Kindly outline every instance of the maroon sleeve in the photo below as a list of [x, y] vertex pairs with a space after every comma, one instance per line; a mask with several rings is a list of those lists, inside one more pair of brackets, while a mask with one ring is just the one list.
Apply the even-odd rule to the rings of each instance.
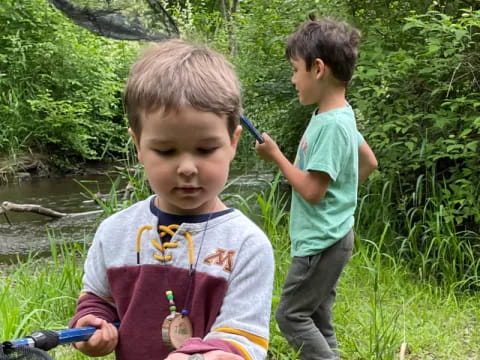
[[119, 318], [115, 308], [108, 302], [102, 298], [95, 295], [91, 293], [87, 293], [80, 297], [77, 302], [76, 313], [69, 323], [69, 328], [75, 327], [76, 322], [82, 317], [86, 315], [90, 314], [103, 319], [109, 322], [118, 322]]
[[178, 353], [190, 354], [199, 353], [203, 353], [216, 350], [220, 350], [225, 352], [232, 353], [237, 355], [242, 356], [242, 355], [236, 347], [230, 343], [226, 341], [219, 339], [213, 339], [204, 341], [200, 338], [192, 338], [187, 340], [178, 350], [174, 351]]

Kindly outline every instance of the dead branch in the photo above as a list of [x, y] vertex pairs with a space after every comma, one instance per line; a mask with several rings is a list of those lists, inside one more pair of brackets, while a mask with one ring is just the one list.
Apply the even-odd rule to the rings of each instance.
[[0, 215], [3, 214], [8, 224], [11, 226], [12, 224], [8, 216], [7, 217], [7, 213], [0, 205]]
[[72, 217], [88, 215], [99, 213], [104, 210], [96, 210], [79, 213], [69, 214], [60, 212], [35, 204], [20, 204], [4, 201], [0, 207], [0, 215], [3, 214], [6, 216], [7, 211], [20, 212], [31, 212], [57, 219], [65, 217]]
[[63, 217], [67, 215], [66, 213], [62, 213], [36, 204], [18, 204], [6, 201], [2, 202], [2, 207], [5, 211], [24, 212], [31, 212], [36, 213], [54, 218], [59, 218]]

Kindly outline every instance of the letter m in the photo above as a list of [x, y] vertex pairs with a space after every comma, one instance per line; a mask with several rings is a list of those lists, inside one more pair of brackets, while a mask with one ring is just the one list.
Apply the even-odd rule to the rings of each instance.
[[204, 263], [208, 264], [209, 265], [214, 265], [223, 266], [223, 269], [228, 272], [231, 272], [233, 268], [233, 260], [235, 253], [233, 250], [217, 249], [214, 254], [210, 255], [205, 258], [204, 259]]

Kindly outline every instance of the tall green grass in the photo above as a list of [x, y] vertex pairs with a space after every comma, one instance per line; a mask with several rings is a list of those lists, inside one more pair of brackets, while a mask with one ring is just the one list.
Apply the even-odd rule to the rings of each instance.
[[[382, 184], [369, 183], [362, 191], [357, 214], [355, 252], [340, 281], [337, 301], [334, 312], [341, 349], [342, 359], [375, 360], [397, 360], [402, 343], [408, 343], [412, 355], [407, 359], [424, 359], [431, 355], [434, 359], [479, 359], [480, 347], [479, 299], [464, 292], [465, 286], [479, 280], [475, 272], [479, 263], [471, 257], [475, 252], [474, 246], [440, 237], [446, 229], [435, 225], [433, 230], [437, 236], [435, 245], [414, 251], [405, 246], [405, 240], [392, 227], [398, 228], [402, 219], [392, 219], [392, 187], [390, 182]], [[272, 241], [275, 253], [276, 267], [272, 314], [270, 359], [293, 359], [297, 358], [284, 339], [273, 318], [273, 312], [278, 302], [286, 273], [290, 263], [288, 229], [288, 211], [285, 206], [288, 199], [278, 189], [280, 181], [278, 176], [267, 188], [256, 195], [254, 205], [242, 207], [249, 216], [256, 219]], [[412, 220], [412, 213], [419, 210], [404, 211], [405, 218], [410, 219], [409, 230], [404, 236], [412, 241], [416, 240], [416, 225]], [[433, 225], [427, 208], [423, 213], [426, 220], [423, 225], [427, 229]], [[465, 233], [455, 232], [450, 228], [450, 236], [464, 239]], [[438, 274], [428, 274], [436, 269], [443, 272], [442, 281], [438, 281]], [[468, 262], [474, 265], [469, 268], [457, 266]], [[423, 272], [416, 271], [417, 265], [421, 263]], [[465, 336], [457, 336], [458, 331], [464, 332]], [[432, 259], [431, 255], [444, 258]], [[463, 319], [469, 319], [466, 326]], [[439, 342], [439, 333], [443, 334]]]
[[[397, 360], [401, 344], [408, 343], [411, 352], [407, 359], [469, 360], [480, 359], [480, 299], [465, 284], [474, 285], [474, 267], [461, 267], [454, 257], [468, 249], [475, 254], [476, 247], [453, 248], [461, 243], [444, 239], [445, 228], [429, 221], [436, 218], [425, 209], [421, 213], [425, 217], [423, 233], [419, 231], [415, 218], [420, 214], [420, 210], [404, 209], [402, 218], [392, 219], [389, 198], [392, 189], [389, 183], [378, 185], [373, 182], [364, 188], [357, 215], [355, 251], [339, 282], [337, 299], [334, 309], [334, 319], [343, 360]], [[41, 258], [34, 254], [12, 266], [5, 268], [0, 279], [0, 337], [5, 340], [21, 337], [37, 329], [60, 329], [65, 327], [74, 312], [76, 299], [81, 286], [82, 268], [88, 246], [89, 238], [80, 243], [69, 243], [51, 234], [51, 258]], [[278, 175], [255, 194], [243, 198], [239, 195], [234, 199], [242, 210], [262, 227], [272, 241], [276, 262], [275, 280], [273, 298], [269, 356], [270, 360], [293, 360], [297, 358], [277, 327], [273, 314], [280, 298], [283, 283], [290, 263], [288, 229], [288, 197], [280, 190], [280, 179]], [[85, 359], [82, 355], [68, 346], [61, 346], [51, 352], [58, 359]], [[435, 246], [427, 246], [416, 242], [426, 230], [428, 235], [437, 234], [438, 239], [432, 236]], [[457, 240], [476, 235], [453, 231], [450, 227], [450, 236]], [[411, 221], [406, 224], [409, 232], [398, 234], [399, 224], [404, 221]], [[428, 271], [443, 271], [440, 282], [438, 274], [429, 274]], [[439, 263], [443, 261], [455, 261], [456, 265]], [[471, 255], [466, 251], [465, 260], [469, 261]], [[432, 255], [445, 257], [441, 259], [430, 258]], [[132, 193], [132, 199], [140, 195]], [[406, 239], [412, 242], [408, 247]]]
[[[407, 359], [436, 359], [440, 360], [465, 359], [477, 359], [480, 352], [480, 300], [476, 295], [463, 294], [431, 285], [427, 286], [417, 281], [407, 269], [390, 256], [384, 253], [381, 246], [375, 246], [368, 241], [357, 237], [355, 254], [348, 265], [339, 283], [337, 300], [334, 310], [334, 317], [343, 360], [396, 359], [401, 343], [408, 342], [412, 353]], [[52, 238], [53, 258], [44, 259], [33, 255], [21, 262], [2, 271], [0, 282], [0, 335], [3, 340], [17, 338], [39, 329], [64, 329], [74, 312], [82, 275], [82, 265], [87, 249], [87, 242], [71, 244]], [[272, 315], [269, 356], [271, 360], [293, 360], [297, 358], [278, 329]], [[282, 257], [285, 249], [275, 246], [277, 267], [274, 297], [279, 298], [285, 273], [281, 270], [289, 260]], [[65, 360], [86, 358], [69, 346], [60, 346], [51, 352], [55, 358]]]
[[[72, 316], [81, 285], [81, 280], [83, 272], [82, 267], [87, 248], [86, 242], [76, 243], [68, 243], [50, 233], [51, 249], [51, 256], [47, 258], [42, 257], [38, 254], [31, 254], [24, 259], [17, 259], [17, 263], [3, 267], [0, 279], [0, 337], [2, 341], [24, 337], [35, 330], [46, 329], [54, 330], [63, 329], [68, 325], [68, 319]], [[63, 352], [66, 349], [58, 349]]]
[[[447, 190], [441, 184], [431, 183], [422, 176], [418, 178], [414, 191], [402, 193], [400, 204], [394, 202], [398, 195], [392, 196], [393, 190], [401, 187], [396, 186], [394, 180], [386, 181], [380, 177], [366, 188], [364, 193], [359, 202], [357, 214], [357, 231], [367, 238], [376, 241], [382, 236], [386, 237], [383, 245], [386, 253], [396, 258], [406, 266], [425, 284], [433, 283], [443, 287], [461, 290], [480, 290], [480, 233], [462, 229], [454, 219], [452, 206], [443, 195]], [[387, 225], [388, 231], [383, 236], [383, 230]]]

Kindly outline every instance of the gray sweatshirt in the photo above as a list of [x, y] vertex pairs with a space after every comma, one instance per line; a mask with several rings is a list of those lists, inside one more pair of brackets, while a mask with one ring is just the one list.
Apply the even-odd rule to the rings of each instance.
[[78, 301], [76, 314], [70, 323], [72, 327], [81, 316], [93, 314], [108, 321], [120, 321], [119, 334], [119, 343], [116, 350], [117, 359], [135, 360], [164, 359], [171, 351], [162, 342], [162, 323], [170, 313], [166, 290], [172, 290], [177, 311], [186, 309], [193, 326], [193, 338], [185, 342], [177, 351], [191, 353], [221, 350], [241, 355], [246, 359], [265, 360], [268, 346], [274, 266], [272, 247], [265, 234], [238, 209], [203, 223], [183, 223], [178, 228], [170, 226], [171, 238], [162, 243], [157, 226], [157, 218], [151, 211], [149, 198], [113, 215], [100, 224], [86, 259], [82, 293]]

